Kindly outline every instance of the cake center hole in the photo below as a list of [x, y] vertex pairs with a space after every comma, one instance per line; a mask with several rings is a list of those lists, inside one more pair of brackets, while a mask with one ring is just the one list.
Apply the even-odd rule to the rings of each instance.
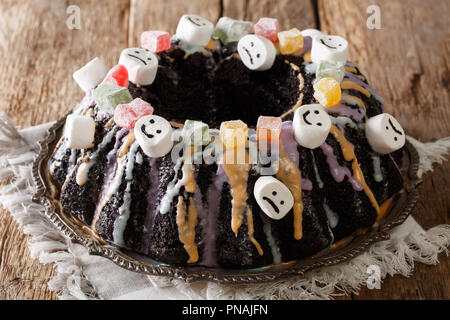
[[289, 64], [284, 61], [282, 57], [278, 57], [273, 66], [270, 70], [261, 72], [251, 71], [244, 66], [240, 60], [234, 57], [219, 60], [199, 53], [191, 55], [186, 59], [174, 52], [170, 63], [163, 60], [154, 83], [146, 88], [137, 88], [130, 83], [130, 91], [134, 97], [139, 97], [151, 103], [155, 109], [155, 113], [169, 120], [183, 123], [186, 119], [203, 121], [213, 128], [219, 128], [222, 122], [241, 119], [250, 127], [256, 127], [258, 117], [262, 115], [267, 116], [280, 116], [297, 103], [299, 95], [299, 80], [296, 73]]

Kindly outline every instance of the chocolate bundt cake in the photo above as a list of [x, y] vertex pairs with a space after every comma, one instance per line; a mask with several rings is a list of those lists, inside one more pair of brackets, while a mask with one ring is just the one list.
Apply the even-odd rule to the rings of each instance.
[[[405, 134], [393, 117], [384, 113], [384, 104], [357, 66], [347, 61], [347, 41], [341, 37], [325, 35], [316, 30], [291, 30], [279, 32], [276, 19], [262, 18], [253, 28], [251, 23], [222, 17], [215, 27], [207, 20], [194, 15], [185, 15], [181, 19], [175, 36], [161, 31], [144, 31], [141, 41], [142, 48], [130, 48], [123, 51], [118, 65], [109, 71], [97, 57], [74, 74], [74, 78], [86, 92], [86, 96], [67, 119], [65, 130], [48, 163], [49, 172], [59, 192], [59, 200], [65, 213], [87, 226], [102, 240], [167, 264], [230, 268], [247, 268], [277, 264], [311, 256], [363, 228], [370, 228], [381, 217], [388, 201], [402, 189], [402, 177], [390, 153], [403, 147]], [[237, 150], [243, 155], [242, 161], [236, 161]], [[207, 153], [217, 161], [205, 161]], [[271, 161], [262, 162], [264, 152]], [[223, 160], [232, 153], [232, 161]]]

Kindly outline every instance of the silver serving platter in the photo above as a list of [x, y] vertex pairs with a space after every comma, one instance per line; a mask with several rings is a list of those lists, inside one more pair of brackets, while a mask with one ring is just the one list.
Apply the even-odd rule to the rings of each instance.
[[47, 162], [61, 136], [67, 115], [57, 121], [48, 131], [47, 137], [39, 142], [40, 152], [33, 164], [33, 178], [38, 190], [32, 200], [44, 206], [46, 215], [56, 228], [73, 241], [84, 245], [92, 255], [98, 255], [109, 259], [119, 266], [129, 270], [149, 275], [164, 276], [180, 279], [190, 282], [204, 280], [227, 284], [242, 284], [266, 282], [293, 275], [302, 276], [308, 271], [316, 268], [335, 265], [349, 260], [359, 255], [376, 242], [390, 239], [389, 231], [404, 222], [410, 214], [418, 199], [417, 187], [421, 182], [417, 176], [419, 164], [419, 155], [413, 146], [407, 142], [402, 151], [400, 167], [404, 181], [404, 190], [395, 197], [391, 207], [384, 217], [365, 233], [346, 238], [340, 246], [329, 248], [311, 257], [278, 265], [249, 269], [217, 269], [202, 267], [182, 267], [163, 264], [132, 252], [127, 251], [107, 243], [93, 234], [88, 227], [82, 225], [71, 217], [63, 213], [62, 209], [56, 196], [59, 192], [51, 181], [47, 168]]

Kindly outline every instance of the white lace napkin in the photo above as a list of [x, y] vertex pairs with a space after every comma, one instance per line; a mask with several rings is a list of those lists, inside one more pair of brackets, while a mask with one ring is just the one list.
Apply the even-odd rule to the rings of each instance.
[[[0, 113], [0, 181], [10, 178], [11, 183], [0, 189], [0, 202], [19, 223], [24, 232], [31, 235], [30, 248], [32, 257], [39, 257], [41, 263], [54, 263], [58, 274], [48, 284], [50, 289], [58, 291], [60, 299], [329, 299], [336, 295], [357, 293], [360, 287], [379, 288], [383, 279], [388, 275], [400, 274], [408, 277], [412, 273], [415, 261], [431, 265], [438, 263], [438, 253], [446, 252], [450, 242], [450, 225], [438, 225], [426, 231], [410, 216], [404, 224], [391, 231], [391, 239], [374, 244], [368, 251], [348, 262], [335, 266], [318, 269], [307, 273], [304, 277], [292, 277], [267, 284], [260, 284], [236, 286], [211, 283], [205, 281], [191, 284], [163, 277], [147, 276], [122, 269], [107, 259], [89, 255], [84, 247], [73, 243], [60, 234], [43, 215], [43, 207], [30, 201], [35, 189], [31, 175], [31, 164], [38, 150], [36, 141], [44, 137], [51, 123], [25, 129], [18, 132], [9, 118], [4, 113]], [[408, 136], [409, 141], [419, 150], [421, 162], [419, 175], [431, 170], [433, 163], [441, 163], [450, 149], [450, 136], [432, 143], [422, 143]]]

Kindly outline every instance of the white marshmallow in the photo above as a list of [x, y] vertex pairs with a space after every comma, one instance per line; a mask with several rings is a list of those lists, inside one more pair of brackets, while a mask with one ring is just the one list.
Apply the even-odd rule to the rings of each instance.
[[318, 147], [324, 143], [331, 129], [331, 120], [328, 114], [320, 104], [303, 105], [294, 112], [293, 125], [295, 138], [298, 143], [305, 148], [314, 149]]
[[322, 61], [340, 62], [344, 64], [347, 62], [348, 50], [348, 44], [347, 40], [341, 37], [337, 36], [323, 35], [317, 35], [313, 37], [311, 55], [311, 61], [318, 64]]
[[85, 149], [93, 147], [93, 145], [95, 134], [95, 123], [93, 119], [89, 116], [77, 115], [72, 114], [67, 117], [66, 122], [64, 134], [66, 138], [66, 144], [68, 148], [75, 149]]
[[159, 62], [157, 56], [148, 50], [141, 48], [128, 48], [123, 50], [119, 60], [119, 64], [123, 65], [127, 68], [129, 80], [137, 85], [148, 85], [152, 84], [156, 76]]
[[262, 71], [267, 70], [271, 68], [275, 60], [277, 52], [275, 47], [271, 41], [263, 37], [255, 35], [247, 35], [239, 40], [237, 49], [241, 59], [245, 66], [251, 70]]
[[261, 176], [256, 182], [254, 188], [254, 195], [257, 202], [261, 209], [266, 215], [275, 220], [281, 219], [293, 208], [294, 200], [292, 193], [290, 191], [282, 182], [271, 176]]
[[99, 84], [100, 84], [107, 74], [108, 70], [104, 63], [97, 57], [96, 57], [80, 69], [73, 73], [73, 77], [82, 90], [86, 92], [91, 89], [95, 88]]
[[207, 45], [211, 38], [212, 34], [214, 30], [214, 25], [209, 21], [201, 17], [196, 15], [192, 15], [188, 14], [182, 16], [177, 27], [176, 33], [176, 37], [181, 40], [189, 44], [199, 46], [203, 46]]
[[141, 148], [146, 155], [153, 158], [158, 158], [164, 156], [171, 151], [173, 144], [172, 136], [173, 130], [169, 122], [164, 118], [154, 115], [141, 117], [136, 123], [134, 129], [135, 137]]
[[318, 35], [322, 35], [324, 34], [320, 31], [316, 29], [306, 29], [301, 31], [302, 36], [304, 37], [308, 36], [312, 38]]
[[387, 154], [400, 149], [405, 145], [405, 134], [403, 129], [397, 120], [389, 114], [384, 113], [376, 116], [372, 117], [366, 121], [365, 129], [366, 137], [373, 150], [381, 154]]

